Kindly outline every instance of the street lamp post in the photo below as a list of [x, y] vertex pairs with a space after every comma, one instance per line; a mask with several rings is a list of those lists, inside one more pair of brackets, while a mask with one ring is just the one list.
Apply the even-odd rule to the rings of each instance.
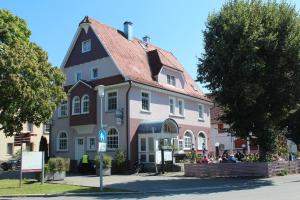
[[[98, 95], [100, 98], [100, 109], [101, 107], [100, 112], [100, 130], [103, 129], [103, 105], [102, 105], [104, 94], [104, 85], [99, 85], [95, 88], [97, 91]], [[101, 151], [99, 151], [99, 166], [100, 182], [100, 190], [102, 193], [103, 189], [103, 156]]]
[[216, 155], [216, 159], [218, 159], [219, 155], [219, 144], [220, 146], [219, 142], [216, 142], [215, 145], [215, 149], [216, 153], [215, 151]]
[[250, 154], [250, 141], [252, 134], [251, 130], [249, 133], [249, 136], [247, 138], [247, 153]]

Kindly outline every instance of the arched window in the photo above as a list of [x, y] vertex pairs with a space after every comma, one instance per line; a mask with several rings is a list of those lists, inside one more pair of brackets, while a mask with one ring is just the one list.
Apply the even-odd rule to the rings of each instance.
[[85, 114], [88, 113], [89, 113], [89, 96], [88, 95], [84, 95], [82, 98], [81, 105], [82, 111], [81, 112]]
[[60, 151], [67, 151], [68, 149], [68, 136], [66, 132], [63, 131], [59, 133], [57, 139], [57, 150]]
[[108, 132], [107, 137], [107, 148], [111, 150], [116, 149], [119, 147], [119, 137], [118, 132], [115, 128], [111, 128]]
[[76, 97], [73, 97], [72, 104], [72, 113], [73, 115], [80, 114], [80, 98], [78, 96], [74, 96]]
[[187, 149], [192, 149], [192, 144], [193, 146], [192, 142], [193, 140], [193, 136], [192, 132], [188, 131], [184, 134], [184, 148]]
[[206, 133], [200, 132], [198, 135], [198, 150], [204, 150], [204, 147], [206, 151], [207, 149], [207, 138], [205, 134]]

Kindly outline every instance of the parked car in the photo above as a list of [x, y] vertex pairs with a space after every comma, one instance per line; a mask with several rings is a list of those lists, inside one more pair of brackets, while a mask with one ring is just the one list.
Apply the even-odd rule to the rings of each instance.
[[0, 167], [4, 170], [6, 171], [9, 170], [15, 170], [20, 169], [21, 165], [21, 160], [19, 159], [15, 160], [10, 160], [6, 162], [1, 163]]

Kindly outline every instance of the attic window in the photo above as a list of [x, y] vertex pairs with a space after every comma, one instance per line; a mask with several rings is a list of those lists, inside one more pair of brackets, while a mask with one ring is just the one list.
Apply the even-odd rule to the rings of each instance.
[[88, 52], [91, 51], [91, 40], [89, 39], [90, 40], [86, 40], [82, 42], [82, 53]]
[[167, 75], [167, 83], [170, 85], [175, 86], [176, 85], [175, 81], [175, 77], [170, 75]]

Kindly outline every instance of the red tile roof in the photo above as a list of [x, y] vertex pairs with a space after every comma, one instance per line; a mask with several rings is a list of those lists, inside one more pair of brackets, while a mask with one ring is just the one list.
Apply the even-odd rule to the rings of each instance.
[[[177, 59], [172, 53], [158, 47], [157, 47], [150, 43], [145, 43], [137, 38], [133, 38], [131, 42], [128, 40], [122, 31], [116, 29], [108, 26], [90, 18], [85, 21], [90, 24], [113, 59], [116, 63], [120, 70], [123, 75], [130, 80], [140, 83], [172, 91], [191, 96], [208, 101], [210, 101], [199, 88], [194, 81], [184, 69], [183, 67]], [[153, 69], [151, 67], [149, 63], [148, 56], [148, 52], [153, 51], [153, 49], [157, 51], [161, 64], [171, 68], [182, 72], [185, 79], [186, 83], [183, 89], [179, 88], [169, 87], [165, 85], [159, 84], [155, 79], [152, 73]]]

